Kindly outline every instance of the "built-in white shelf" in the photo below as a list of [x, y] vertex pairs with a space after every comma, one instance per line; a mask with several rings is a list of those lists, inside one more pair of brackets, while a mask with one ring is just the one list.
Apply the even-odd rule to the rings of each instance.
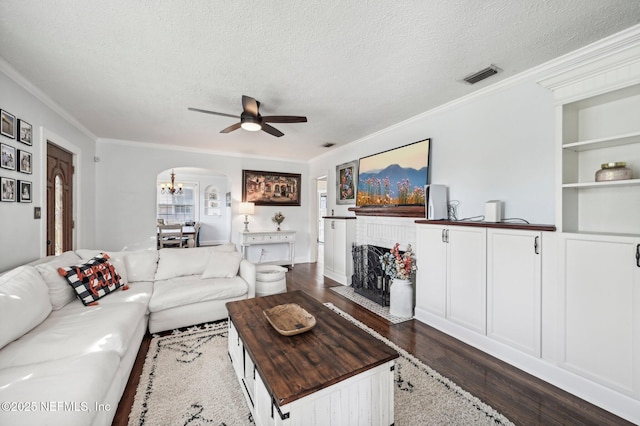
[[607, 137], [588, 140], [563, 144], [563, 149], [579, 152], [625, 145], [637, 143], [640, 143], [640, 132], [636, 132], [625, 134]]
[[611, 187], [618, 186], [635, 186], [640, 185], [640, 179], [629, 179], [627, 180], [608, 181], [600, 182], [588, 182], [570, 183], [562, 184], [563, 188], [579, 188], [577, 189], [586, 188]]

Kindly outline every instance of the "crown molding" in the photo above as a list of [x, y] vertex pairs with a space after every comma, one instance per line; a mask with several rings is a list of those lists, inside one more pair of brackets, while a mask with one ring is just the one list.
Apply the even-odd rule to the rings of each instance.
[[97, 136], [93, 133], [62, 107], [36, 86], [19, 73], [7, 60], [0, 56], [0, 72], [4, 73], [16, 83], [27, 91], [70, 124], [88, 137], [93, 141], [97, 141]]

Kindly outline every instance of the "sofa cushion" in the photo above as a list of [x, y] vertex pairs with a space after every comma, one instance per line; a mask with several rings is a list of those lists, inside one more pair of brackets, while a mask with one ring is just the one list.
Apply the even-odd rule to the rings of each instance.
[[98, 351], [112, 351], [123, 357], [135, 334], [135, 325], [146, 316], [146, 307], [139, 303], [116, 303], [85, 307], [77, 300], [56, 311], [52, 311], [47, 320], [43, 322], [21, 337], [5, 346], [0, 352], [0, 366], [6, 367], [23, 365], [53, 360]]
[[169, 279], [183, 276], [200, 275], [204, 272], [210, 259], [211, 254], [215, 252], [231, 252], [236, 251], [236, 246], [231, 243], [222, 245], [192, 248], [186, 249], [166, 248], [159, 250], [159, 257], [158, 266], [155, 277], [155, 281]]
[[10, 271], [0, 277], [0, 348], [18, 338], [38, 325], [48, 316], [52, 309], [47, 285], [33, 266], [21, 266]]
[[117, 291], [110, 293], [108, 297], [99, 300], [99, 305], [101, 306], [109, 304], [126, 303], [139, 303], [147, 307], [153, 292], [153, 282], [136, 282], [134, 283], [128, 284], [128, 291]]
[[127, 272], [128, 274], [128, 283], [139, 282], [150, 282], [154, 281], [155, 276], [158, 265], [158, 251], [154, 249], [155, 250], [139, 250], [128, 252], [124, 258]]
[[[149, 310], [151, 313], [160, 311], [182, 305], [186, 305], [203, 301], [224, 299], [242, 296], [248, 293], [248, 285], [243, 279], [237, 276], [233, 278], [221, 278], [201, 279], [200, 275], [192, 275], [194, 276], [179, 277], [168, 280], [155, 281], [153, 296], [149, 305]], [[183, 251], [188, 251], [192, 249], [186, 249]]]
[[201, 279], [214, 278], [234, 278], [238, 273], [240, 263], [243, 258], [242, 254], [236, 251], [232, 252], [215, 252], [211, 254], [205, 270], [202, 275]]
[[62, 267], [58, 269], [59, 274], [64, 277], [74, 289], [78, 297], [85, 306], [93, 304], [99, 299], [120, 288], [127, 289], [122, 282], [120, 276], [112, 263], [109, 261], [110, 257], [103, 253], [93, 258], [82, 264], [68, 267]]
[[120, 358], [115, 352], [101, 351], [64, 359], [0, 370], [0, 401], [19, 402], [23, 404], [37, 404], [28, 410], [15, 411], [5, 410], [0, 414], [0, 423], [8, 425], [44, 425], [48, 424], [81, 426], [93, 424], [93, 419], [96, 414], [96, 404], [103, 404], [120, 362]]
[[60, 255], [54, 257], [48, 262], [36, 265], [35, 267], [46, 283], [49, 289], [49, 296], [53, 310], [58, 310], [75, 299], [75, 293], [64, 278], [59, 275], [58, 268], [74, 265], [80, 261], [80, 257], [70, 250]]

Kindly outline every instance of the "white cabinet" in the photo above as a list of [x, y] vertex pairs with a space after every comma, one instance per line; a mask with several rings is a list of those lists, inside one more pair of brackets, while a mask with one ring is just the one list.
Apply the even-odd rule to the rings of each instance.
[[[558, 365], [585, 380], [580, 388], [585, 398], [637, 422], [640, 411], [640, 258], [640, 222], [638, 215], [640, 204], [640, 44], [636, 43], [623, 43], [601, 55], [588, 57], [583, 66], [570, 68], [539, 82], [552, 91], [556, 100], [557, 180], [557, 220], [559, 227], [559, 277], [557, 321]], [[595, 174], [602, 163], [625, 162], [633, 173], [633, 179], [607, 182], [595, 182]]]
[[447, 268], [446, 247], [443, 241], [443, 236], [444, 228], [438, 226], [418, 225], [416, 230], [417, 234], [416, 239], [416, 264], [417, 268], [416, 279], [416, 308], [420, 308], [444, 318], [446, 317], [446, 276]]
[[600, 383], [636, 397], [640, 397], [640, 238], [563, 234], [562, 239], [563, 260], [561, 302], [563, 314], [561, 318], [561, 362], [564, 367]]
[[486, 229], [481, 227], [426, 225], [418, 225], [418, 229], [416, 253], [418, 254], [418, 268], [416, 290], [416, 307], [444, 317], [457, 324], [482, 334], [486, 333]]
[[541, 351], [541, 232], [524, 230], [512, 230], [488, 228], [487, 233], [487, 335], [491, 338], [539, 358]]
[[353, 271], [352, 246], [354, 244], [356, 235], [356, 221], [354, 217], [345, 218], [343, 217], [327, 217], [325, 220], [324, 263], [324, 275], [329, 278], [343, 285], [350, 285]]

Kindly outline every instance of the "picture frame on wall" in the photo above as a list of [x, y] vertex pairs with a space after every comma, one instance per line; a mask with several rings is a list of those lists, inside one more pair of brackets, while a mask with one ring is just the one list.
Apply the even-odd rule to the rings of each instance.
[[18, 201], [22, 203], [32, 203], [32, 182], [20, 180], [18, 180]]
[[336, 204], [356, 204], [356, 200], [358, 176], [358, 164], [357, 159], [353, 161], [336, 166]]
[[301, 174], [247, 170], [243, 170], [242, 191], [243, 189], [242, 202], [252, 202], [259, 206], [301, 206]]
[[13, 146], [5, 144], [0, 144], [0, 167], [5, 169], [12, 170], [16, 170], [16, 150]]
[[11, 178], [0, 177], [0, 201], [5, 202], [16, 202], [16, 194], [17, 190], [16, 185], [16, 180]]
[[22, 150], [18, 150], [18, 162], [17, 164], [19, 172], [28, 174], [32, 174], [32, 154], [26, 151]]
[[20, 142], [30, 146], [32, 145], [32, 125], [27, 122], [18, 118], [18, 139]]
[[8, 112], [4, 110], [0, 110], [0, 133], [5, 136], [15, 140], [16, 137], [16, 117]]

